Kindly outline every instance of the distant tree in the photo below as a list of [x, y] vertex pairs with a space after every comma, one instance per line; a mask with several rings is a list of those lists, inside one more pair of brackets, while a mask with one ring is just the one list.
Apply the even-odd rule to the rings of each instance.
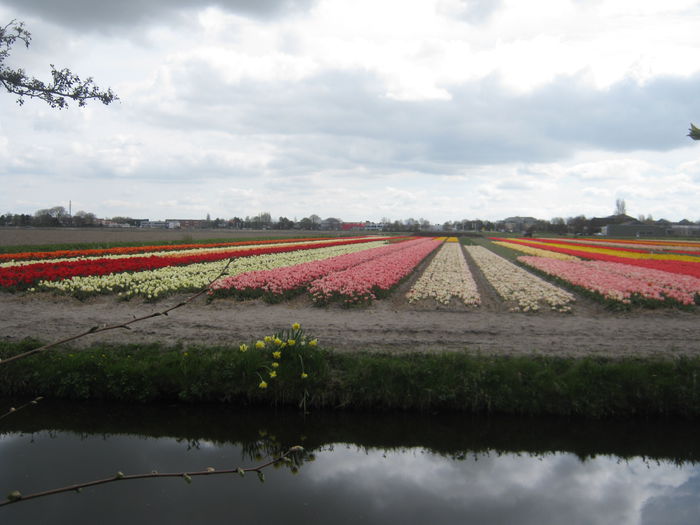
[[322, 221], [323, 224], [324, 222], [324, 227], [328, 230], [340, 230], [342, 222], [341, 219], [333, 217], [329, 217]]
[[700, 128], [696, 127], [695, 125], [691, 123], [690, 125], [689, 132], [687, 135], [688, 136], [692, 139], [695, 140], [700, 140]]
[[581, 215], [567, 219], [567, 224], [569, 232], [575, 234], [581, 234], [588, 233], [588, 221], [584, 215]]
[[616, 200], [615, 209], [615, 215], [626, 215], [626, 204], [624, 199], [618, 199]]
[[87, 212], [81, 210], [75, 213], [71, 219], [72, 225], [78, 227], [91, 227], [96, 225], [96, 218], [95, 214]]
[[69, 222], [69, 214], [63, 206], [57, 206], [49, 209], [40, 209], [35, 212], [32, 224], [38, 226], [61, 226], [68, 222]]
[[304, 230], [312, 230], [314, 225], [311, 219], [307, 217], [304, 217], [297, 223], [300, 228]]
[[310, 228], [315, 230], [320, 228], [320, 225], [322, 221], [320, 216], [316, 215], [317, 214], [313, 214], [309, 216], [309, 218], [312, 223], [312, 228]]
[[277, 230], [278, 229], [285, 230], [292, 229], [294, 226], [294, 222], [286, 217], [279, 217], [279, 219], [276, 225]]
[[17, 102], [22, 106], [25, 97], [30, 98], [37, 98], [47, 103], [50, 107], [61, 109], [68, 106], [67, 98], [77, 102], [80, 107], [85, 106], [88, 100], [97, 100], [107, 105], [118, 99], [117, 95], [110, 89], [102, 91], [95, 85], [91, 76], [84, 80], [66, 68], [58, 70], [51, 64], [51, 71], [52, 81], [47, 83], [32, 77], [27, 76], [23, 69], [12, 69], [4, 64], [9, 55], [12, 47], [18, 40], [28, 48], [31, 41], [31, 34], [24, 28], [24, 23], [13, 20], [5, 26], [0, 26], [0, 85], [9, 92], [19, 96]]
[[550, 221], [551, 227], [551, 231], [555, 233], [563, 235], [567, 233], [567, 228], [565, 220], [561, 217], [555, 217]]

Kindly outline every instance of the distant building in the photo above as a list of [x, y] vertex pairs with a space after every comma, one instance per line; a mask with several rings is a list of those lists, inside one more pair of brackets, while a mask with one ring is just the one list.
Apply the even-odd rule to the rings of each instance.
[[653, 224], [646, 224], [637, 222], [636, 224], [624, 223], [626, 224], [612, 224], [601, 227], [601, 235], [613, 237], [661, 237], [673, 234], [670, 228]]
[[345, 222], [341, 223], [341, 229], [344, 231], [349, 231], [364, 230], [365, 223], [363, 222]]
[[211, 221], [206, 220], [190, 219], [166, 219], [167, 227], [171, 229], [200, 229], [207, 228], [211, 226]]
[[141, 229], [142, 228], [148, 228], [152, 229], [163, 228], [163, 229], [168, 228], [168, 224], [164, 221], [157, 221], [143, 220], [140, 224]]
[[523, 217], [518, 216], [506, 218], [502, 221], [504, 229], [509, 232], [522, 232], [532, 227], [537, 223], [537, 219], [533, 217]]
[[673, 224], [669, 226], [673, 236], [700, 236], [700, 224], [693, 224], [686, 221], [685, 225], [682, 220], [681, 223]]

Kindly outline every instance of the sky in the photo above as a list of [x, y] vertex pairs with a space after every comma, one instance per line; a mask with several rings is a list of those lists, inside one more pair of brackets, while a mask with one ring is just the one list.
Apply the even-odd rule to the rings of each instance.
[[128, 216], [155, 220], [251, 217], [263, 212], [298, 220], [312, 214], [348, 221], [423, 218], [435, 223], [474, 218], [494, 220], [516, 215], [542, 218], [611, 215], [617, 199], [625, 200], [628, 215], [700, 221], [700, 143], [686, 137], [691, 122], [700, 125], [700, 2], [684, 0], [393, 0], [162, 0], [109, 2], [89, 0], [0, 0], [0, 24], [21, 20], [33, 36], [30, 48], [15, 46], [6, 64], [48, 81], [50, 64], [93, 79], [100, 88], [111, 87], [121, 99], [107, 107], [97, 102], [57, 110], [36, 99], [19, 106], [15, 96], [0, 90], [0, 213], [28, 213], [58, 205], [95, 213], [99, 217]]

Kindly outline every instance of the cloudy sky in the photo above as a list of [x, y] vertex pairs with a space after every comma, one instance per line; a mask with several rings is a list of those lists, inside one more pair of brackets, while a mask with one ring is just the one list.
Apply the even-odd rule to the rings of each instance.
[[46, 81], [50, 64], [93, 78], [101, 88], [111, 87], [121, 98], [115, 104], [53, 110], [41, 101], [28, 100], [21, 108], [13, 95], [0, 93], [0, 212], [27, 213], [58, 205], [91, 211], [102, 217], [121, 215], [150, 219], [250, 216], [263, 212], [300, 219], [311, 214], [339, 217], [345, 221], [420, 218], [436, 222], [468, 218], [494, 219], [526, 214], [541, 218], [610, 215], [618, 198], [626, 201], [628, 214], [700, 221], [700, 144], [686, 137], [690, 121], [700, 125], [700, 2], [685, 0], [321, 0], [125, 0], [118, 2], [83, 0], [0, 0], [0, 23], [22, 20], [33, 36], [30, 49], [15, 47], [7, 63]]

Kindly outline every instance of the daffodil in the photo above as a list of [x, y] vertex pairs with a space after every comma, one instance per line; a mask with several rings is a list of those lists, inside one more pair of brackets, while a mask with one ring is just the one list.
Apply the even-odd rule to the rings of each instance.
[[298, 323], [295, 323], [293, 324], [292, 325], [292, 329], [296, 331], [297, 329], [298, 331], [301, 327], [302, 326]]
[[296, 342], [294, 339], [288, 339], [287, 344], [289, 346], [294, 346]]
[[318, 341], [316, 340], [318, 339], [314, 339], [308, 342], [309, 347], [310, 346], [313, 347], [317, 346]]
[[273, 370], [269, 374], [270, 378], [275, 378], [277, 376], [277, 372]]
[[305, 379], [308, 378], [308, 374], [304, 372], [302, 372], [301, 375], [301, 379]]
[[279, 367], [279, 363], [278, 362], [274, 362], [270, 365], [274, 368], [278, 368]]
[[276, 351], [272, 353], [273, 358], [276, 359], [280, 359], [282, 354], [281, 351]]
[[258, 349], [263, 349], [265, 346], [265, 342], [260, 340], [259, 340], [255, 343], [255, 347]]
[[258, 386], [262, 389], [266, 389], [268, 386], [267, 382], [263, 380], [263, 381], [260, 382]]
[[239, 350], [242, 352], [246, 352], [248, 349], [248, 345], [246, 344], [242, 344], [239, 346]]

